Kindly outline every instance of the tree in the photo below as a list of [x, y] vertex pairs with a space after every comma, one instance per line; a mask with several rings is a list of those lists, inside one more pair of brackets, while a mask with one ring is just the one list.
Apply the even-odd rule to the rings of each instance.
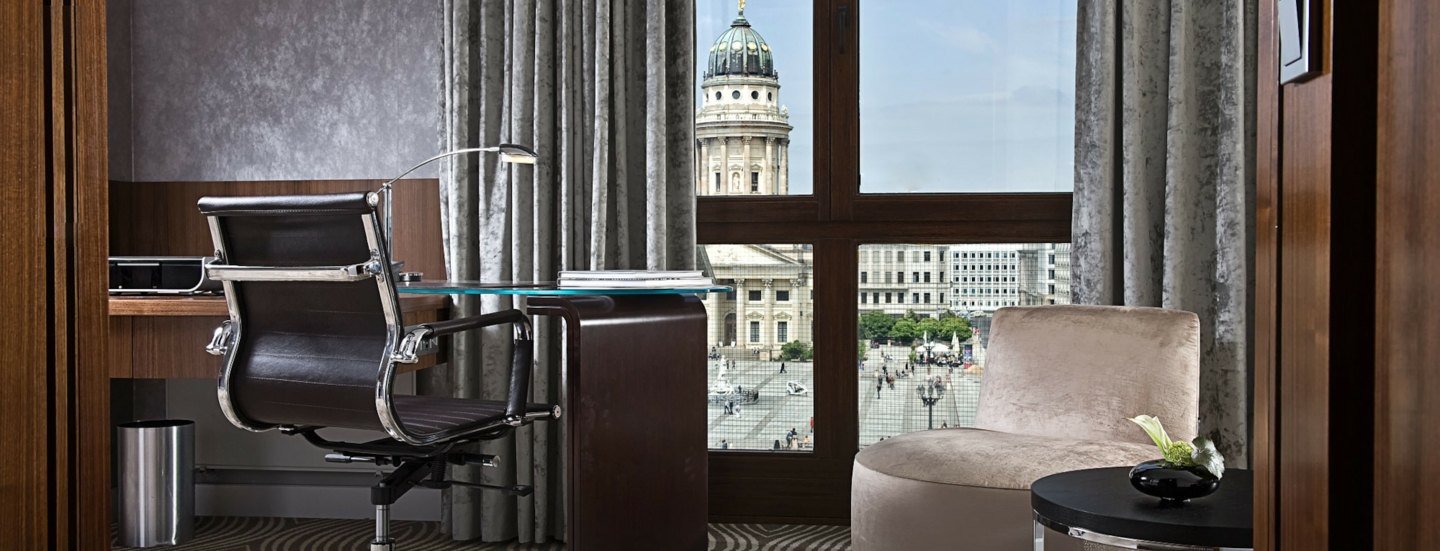
[[881, 311], [869, 311], [860, 316], [859, 323], [860, 337], [864, 339], [878, 339], [890, 336], [891, 331], [896, 322], [895, 319]]
[[[941, 340], [939, 335], [942, 329], [942, 325], [941, 321], [936, 319], [928, 317], [920, 320], [917, 324], [917, 330], [922, 337], [928, 333], [932, 339]], [[950, 336], [946, 333], [945, 337]]]
[[938, 319], [944, 320], [946, 319], [958, 317], [952, 311], [948, 309], [943, 309], [938, 315]]
[[941, 336], [940, 340], [946, 340], [950, 339], [952, 334], [957, 335], [960, 340], [965, 340], [971, 337], [972, 333], [968, 319], [957, 317], [951, 317], [938, 320], [939, 326], [938, 330]]
[[782, 361], [791, 361], [801, 359], [813, 359], [813, 349], [808, 345], [797, 340], [782, 345], [780, 356]]
[[902, 318], [895, 322], [890, 331], [889, 337], [907, 340], [920, 337], [919, 326], [917, 322], [908, 318]]
[[858, 340], [857, 343], [858, 348], [857, 351], [857, 360], [863, 361], [865, 357], [866, 353], [866, 340]]

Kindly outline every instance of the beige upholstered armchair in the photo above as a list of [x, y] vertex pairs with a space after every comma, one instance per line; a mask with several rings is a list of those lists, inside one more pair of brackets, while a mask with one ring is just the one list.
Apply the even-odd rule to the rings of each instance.
[[[994, 315], [975, 428], [930, 430], [895, 437], [865, 448], [855, 459], [852, 492], [852, 538], [854, 551], [908, 550], [1033, 550], [1029, 486], [1035, 480], [1054, 473], [1094, 467], [1133, 465], [1160, 455], [1146, 433], [1125, 418], [1141, 414], [1160, 416], [1173, 439], [1190, 441], [1195, 435], [1198, 421], [1199, 323], [1194, 313], [1154, 308], [1078, 306], [1005, 307]], [[1072, 544], [1061, 538], [1046, 538], [1051, 550]]]

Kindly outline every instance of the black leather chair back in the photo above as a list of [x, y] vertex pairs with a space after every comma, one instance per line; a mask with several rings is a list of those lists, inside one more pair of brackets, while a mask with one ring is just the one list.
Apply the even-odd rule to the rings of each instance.
[[[391, 305], [396, 304], [394, 290], [372, 277], [355, 281], [226, 281], [227, 300], [240, 321], [232, 360], [221, 382], [221, 402], [232, 422], [243, 421], [253, 430], [285, 426], [316, 426], [382, 430], [376, 403], [378, 381], [393, 337], [386, 325], [401, 326], [398, 310], [387, 312], [381, 297], [389, 292]], [[269, 197], [207, 197], [199, 200], [199, 210], [210, 219], [213, 237], [221, 257], [216, 263], [248, 267], [301, 267], [359, 265], [376, 260], [389, 273], [389, 256], [375, 240], [378, 233], [372, 194], [360, 192], [347, 194]]]

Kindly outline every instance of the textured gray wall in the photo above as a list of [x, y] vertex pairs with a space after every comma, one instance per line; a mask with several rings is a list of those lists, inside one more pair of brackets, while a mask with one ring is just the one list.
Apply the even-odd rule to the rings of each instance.
[[[386, 178], [437, 152], [441, 20], [438, 0], [120, 0], [131, 2], [129, 34], [129, 139], [111, 139], [130, 146], [132, 181], [205, 181]], [[124, 44], [111, 44], [110, 56], [124, 56]], [[434, 177], [434, 169], [419, 175]]]
[[131, 92], [131, 43], [130, 28], [133, 0], [107, 0], [107, 25], [108, 137], [109, 180], [133, 181], [132, 154], [130, 130], [132, 123], [130, 106]]

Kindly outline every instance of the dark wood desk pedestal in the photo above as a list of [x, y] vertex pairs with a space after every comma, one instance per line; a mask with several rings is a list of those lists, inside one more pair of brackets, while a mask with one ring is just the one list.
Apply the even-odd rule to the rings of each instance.
[[567, 324], [567, 401], [564, 413], [568, 435], [568, 548], [572, 551], [702, 551], [707, 548], [707, 461], [705, 393], [706, 385], [705, 349], [706, 311], [695, 295], [534, 296], [528, 300], [530, 314], [560, 316]]

